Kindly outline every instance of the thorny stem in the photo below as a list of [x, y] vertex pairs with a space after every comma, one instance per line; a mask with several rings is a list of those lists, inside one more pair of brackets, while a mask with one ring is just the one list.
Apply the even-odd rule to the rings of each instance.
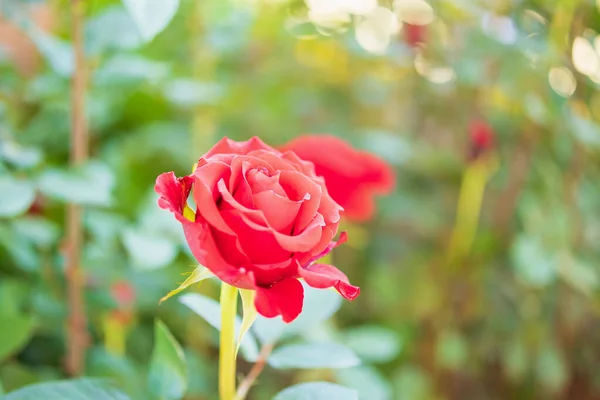
[[237, 309], [237, 301], [238, 289], [223, 282], [222, 281], [220, 298], [221, 314], [220, 348], [219, 351], [219, 400], [234, 400], [236, 391], [236, 362], [235, 351], [236, 347], [235, 338], [235, 320]]
[[[69, 204], [67, 210], [66, 233], [66, 267], [65, 276], [67, 284], [69, 310], [68, 325], [68, 344], [66, 360], [66, 368], [68, 373], [73, 376], [81, 375], [83, 369], [85, 349], [87, 343], [86, 320], [84, 311], [83, 292], [83, 276], [80, 265], [81, 259], [82, 231], [81, 217], [82, 211], [80, 206], [75, 204]], [[83, 29], [84, 21], [82, 0], [71, 0], [72, 34], [75, 59], [75, 66], [72, 80], [71, 97], [71, 142], [70, 161], [73, 166], [83, 164], [87, 158], [87, 124], [85, 114], [86, 75], [83, 42]]]
[[235, 400], [244, 400], [246, 397], [249, 391], [264, 368], [266, 364], [268, 358], [274, 347], [274, 343], [270, 344], [266, 344], [261, 350], [257, 360], [250, 370], [248, 374], [245, 378], [241, 383], [238, 389]]

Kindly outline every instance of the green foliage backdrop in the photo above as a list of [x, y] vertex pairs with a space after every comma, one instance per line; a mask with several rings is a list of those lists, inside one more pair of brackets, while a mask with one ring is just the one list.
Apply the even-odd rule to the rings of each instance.
[[[155, 0], [88, 0], [85, 5], [85, 51], [89, 74], [87, 93], [90, 161], [78, 168], [69, 167], [70, 89], [74, 66], [68, 0], [7, 0], [0, 2], [0, 210], [0, 395], [30, 384], [66, 378], [64, 361], [68, 307], [65, 280], [65, 204], [83, 204], [85, 304], [89, 337], [85, 373], [94, 379], [103, 378], [133, 399], [216, 399], [217, 335], [211, 303], [219, 289], [212, 280], [158, 306], [158, 301], [196, 267], [175, 220], [157, 207], [153, 187], [156, 176], [167, 170], [186, 175], [197, 158], [223, 135], [242, 141], [255, 135], [276, 146], [304, 133], [332, 133], [391, 162], [397, 172], [396, 192], [378, 202], [378, 216], [366, 224], [345, 224], [351, 240], [333, 254], [334, 261], [363, 291], [353, 304], [315, 292], [305, 315], [291, 328], [260, 318], [243, 345], [239, 368], [246, 373], [262, 345], [280, 339], [250, 399], [296, 399], [294, 391], [348, 399], [600, 399], [598, 272], [600, 232], [599, 148], [600, 142], [600, 65], [599, 10], [592, 0], [430, 0], [430, 8], [415, 0], [382, 1], [376, 14], [337, 10], [335, 16], [316, 12], [319, 1], [273, 0]], [[496, 133], [494, 148], [480, 164], [469, 159], [469, 123], [483, 119]], [[466, 219], [479, 215], [472, 243], [464, 252], [453, 254], [453, 232], [460, 237]], [[94, 380], [84, 380], [60, 390], [113, 391]], [[479, 186], [467, 177], [482, 165], [489, 170]], [[7, 399], [37, 398], [12, 393]], [[484, 189], [481, 205], [476, 191]]]

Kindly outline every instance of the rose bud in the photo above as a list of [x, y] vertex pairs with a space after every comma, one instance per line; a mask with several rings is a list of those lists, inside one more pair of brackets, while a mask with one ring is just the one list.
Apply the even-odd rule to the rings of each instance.
[[375, 195], [391, 193], [395, 185], [395, 175], [391, 166], [383, 160], [368, 152], [356, 150], [343, 140], [334, 136], [326, 135], [306, 135], [293, 140], [284, 146], [281, 150], [291, 150], [304, 160], [311, 161], [315, 166], [316, 174], [324, 178], [331, 197], [344, 208], [343, 216], [351, 220], [359, 222], [369, 220], [375, 212]]
[[475, 120], [470, 123], [469, 131], [470, 133], [470, 149], [469, 158], [471, 161], [479, 158], [490, 151], [494, 147], [495, 139], [495, 135], [492, 129], [488, 123], [482, 120]]
[[[246, 142], [236, 142], [225, 137], [200, 158], [192, 174], [178, 179], [173, 172], [161, 174], [157, 179], [155, 189], [159, 196], [158, 204], [161, 208], [171, 211], [182, 225], [189, 246], [196, 259], [224, 282], [238, 288], [256, 290], [255, 305], [258, 312], [266, 317], [282, 316], [285, 322], [291, 322], [301, 313], [303, 302], [303, 285], [297, 280], [302, 277], [308, 285], [317, 288], [334, 287], [346, 299], [353, 300], [359, 293], [359, 288], [350, 284], [346, 275], [333, 266], [314, 262], [345, 240], [345, 235], [341, 234], [339, 242], [332, 241], [337, 231], [342, 209], [329, 195], [323, 179], [316, 175], [313, 164], [303, 160], [292, 152], [281, 152], [267, 145], [258, 138], [254, 137]], [[195, 210], [188, 206], [187, 200], [192, 190]]]

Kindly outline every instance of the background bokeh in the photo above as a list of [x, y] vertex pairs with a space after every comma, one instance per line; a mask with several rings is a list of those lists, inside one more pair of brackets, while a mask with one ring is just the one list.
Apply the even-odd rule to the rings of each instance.
[[[31, 383], [64, 378], [67, 306], [65, 282], [65, 204], [84, 205], [83, 268], [85, 272], [85, 307], [90, 338], [85, 375], [115, 378], [132, 399], [148, 399], [146, 377], [153, 346], [155, 317], [161, 318], [184, 348], [189, 378], [186, 400], [216, 399], [217, 332], [175, 297], [158, 306], [158, 300], [178, 285], [195, 266], [175, 219], [157, 207], [153, 187], [156, 176], [165, 171], [188, 174], [194, 161], [224, 135], [241, 141], [255, 135], [275, 146], [307, 132], [334, 134], [389, 161], [398, 175], [395, 193], [379, 200], [377, 217], [365, 224], [344, 223], [351, 241], [334, 252], [333, 260], [362, 291], [354, 303], [345, 302], [332, 318], [301, 333], [305, 338], [346, 344], [363, 360], [361, 366], [341, 369], [278, 370], [268, 366], [249, 398], [266, 400], [290, 383], [327, 379], [359, 389], [362, 399], [600, 399], [598, 271], [600, 232], [600, 152], [600, 49], [598, 5], [591, 0], [402, 0], [391, 1], [183, 0], [175, 16], [163, 32], [147, 43], [119, 0], [88, 0], [85, 5], [85, 48], [90, 80], [87, 94], [90, 160], [83, 168], [69, 168], [70, 80], [73, 70], [68, 1], [3, 0], [0, 4], [0, 385], [6, 392]], [[496, 134], [493, 148], [474, 161], [470, 127], [475, 120], [487, 125]], [[218, 285], [211, 281], [189, 290], [217, 299]], [[240, 358], [241, 373], [251, 365]]]

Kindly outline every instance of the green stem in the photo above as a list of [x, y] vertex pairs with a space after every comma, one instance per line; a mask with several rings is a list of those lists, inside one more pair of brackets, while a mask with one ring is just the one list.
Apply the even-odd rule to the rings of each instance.
[[235, 345], [235, 318], [237, 310], [237, 297], [238, 289], [223, 282], [222, 281], [220, 298], [221, 314], [220, 346], [219, 361], [219, 396], [220, 400], [234, 400], [236, 392], [236, 374]]

